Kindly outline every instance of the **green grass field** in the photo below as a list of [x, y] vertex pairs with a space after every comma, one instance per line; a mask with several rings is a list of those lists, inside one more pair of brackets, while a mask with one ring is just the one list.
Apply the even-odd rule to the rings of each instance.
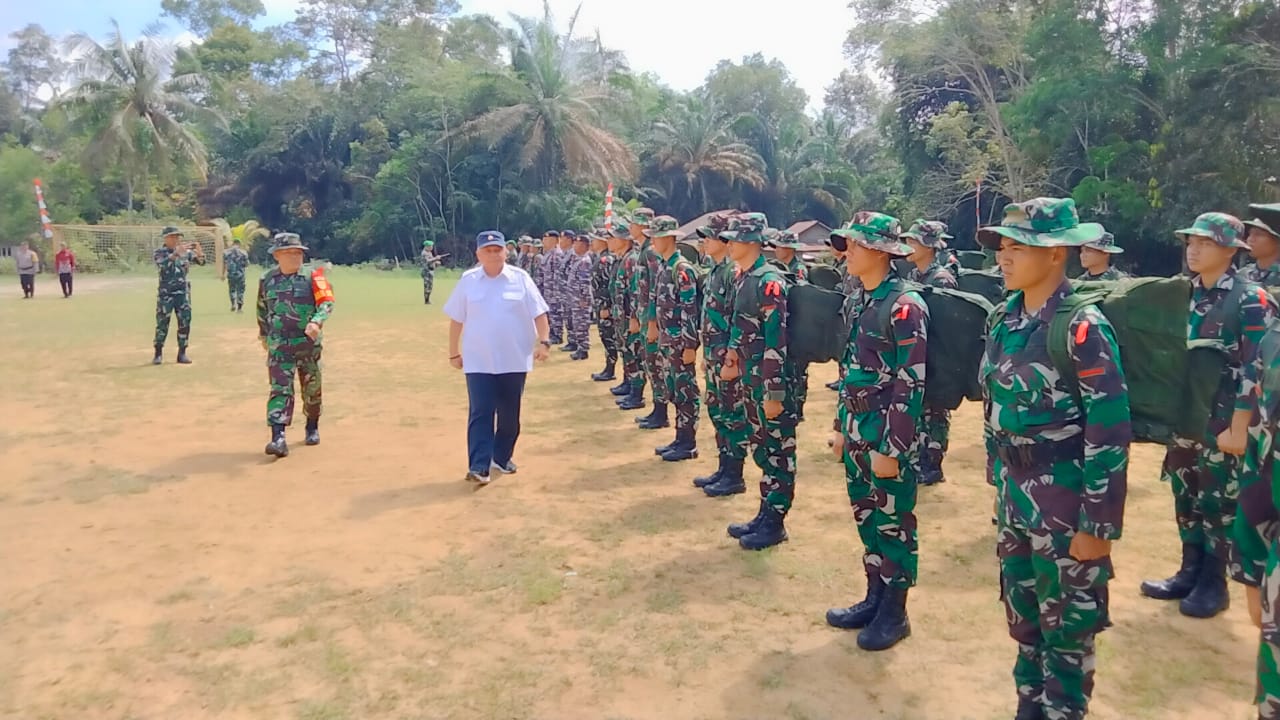
[[[36, 300], [22, 301], [14, 277], [0, 277], [0, 367], [6, 368], [0, 423], [0, 715], [25, 720], [174, 718], [659, 720], [917, 718], [990, 720], [1012, 717], [1014, 643], [1007, 636], [998, 595], [990, 490], [983, 482], [979, 411], [967, 405], [956, 416], [946, 484], [920, 492], [921, 580], [910, 601], [914, 636], [889, 652], [871, 655], [857, 649], [854, 635], [826, 627], [823, 612], [861, 596], [859, 549], [841, 473], [824, 449], [834, 396], [819, 386], [835, 374], [831, 367], [814, 367], [810, 420], [801, 430], [799, 481], [789, 543], [761, 554], [744, 553], [724, 535], [724, 525], [755, 513], [751, 495], [711, 501], [689, 486], [689, 478], [714, 467], [710, 423], [700, 425], [701, 461], [666, 465], [651, 454], [670, 435], [639, 431], [589, 374], [600, 369], [599, 348], [585, 364], [558, 353], [531, 375], [517, 460], [521, 471], [478, 491], [464, 481], [466, 396], [461, 376], [447, 366], [444, 303], [452, 281], [438, 277], [436, 306], [423, 307], [417, 274], [334, 269], [337, 310], [326, 330], [323, 444], [307, 449], [295, 425], [291, 457], [277, 462], [264, 456], [267, 374], [252, 315], [227, 312], [225, 288], [207, 269], [194, 272], [193, 366], [176, 366], [171, 338], [163, 367], [150, 366], [154, 277], [85, 276], [73, 300], [61, 300], [55, 276], [39, 276]], [[1137, 583], [1173, 570], [1177, 543], [1167, 488], [1157, 481], [1160, 451], [1144, 445], [1134, 450], [1125, 540], [1117, 544], [1111, 630], [1102, 635], [1092, 717], [1106, 719], [1249, 718], [1255, 638], [1237, 588], [1230, 613], [1208, 622], [1183, 618], [1174, 605], [1140, 599]]]

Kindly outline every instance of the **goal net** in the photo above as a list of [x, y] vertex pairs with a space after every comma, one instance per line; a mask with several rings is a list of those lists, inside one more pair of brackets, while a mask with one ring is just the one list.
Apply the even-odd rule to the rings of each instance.
[[[162, 245], [161, 226], [65, 225], [52, 225], [52, 240], [41, 237], [36, 240], [43, 263], [52, 267], [53, 259], [62, 242], [66, 242], [76, 256], [78, 269], [83, 272], [125, 272], [149, 270], [153, 268], [153, 251]], [[230, 239], [225, 236], [225, 231], [217, 226], [180, 226], [184, 243], [200, 245], [205, 255], [208, 265], [222, 272], [222, 250], [229, 246]]]

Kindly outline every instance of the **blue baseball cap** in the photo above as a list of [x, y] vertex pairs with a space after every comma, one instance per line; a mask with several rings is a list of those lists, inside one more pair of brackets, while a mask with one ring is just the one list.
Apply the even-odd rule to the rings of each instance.
[[484, 231], [478, 234], [476, 238], [476, 246], [477, 250], [489, 246], [500, 246], [505, 247], [506, 243], [504, 235], [498, 231], [495, 230], [491, 231]]

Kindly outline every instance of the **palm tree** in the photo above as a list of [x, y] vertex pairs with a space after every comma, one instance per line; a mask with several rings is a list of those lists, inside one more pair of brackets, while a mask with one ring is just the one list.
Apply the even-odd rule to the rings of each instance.
[[815, 218], [828, 222], [838, 222], [851, 213], [850, 203], [857, 183], [857, 177], [852, 167], [842, 159], [839, 146], [843, 133], [839, 127], [823, 121], [815, 128], [806, 121], [783, 126], [777, 137], [769, 187], [765, 193], [782, 204], [790, 218]]
[[179, 163], [185, 163], [203, 180], [207, 172], [206, 147], [186, 121], [202, 117], [219, 123], [218, 113], [201, 107], [184, 94], [201, 88], [205, 81], [196, 74], [172, 75], [177, 53], [176, 44], [158, 37], [156, 27], [147, 28], [143, 38], [130, 45], [124, 38], [118, 24], [113, 20], [113, 33], [104, 45], [81, 32], [67, 40], [68, 51], [78, 58], [71, 65], [71, 77], [77, 84], [65, 98], [79, 120], [95, 128], [94, 138], [86, 150], [91, 163], [114, 163], [125, 167], [130, 211], [135, 182], [141, 180], [146, 187], [148, 210], [152, 211], [150, 180], [152, 173], [166, 178]]
[[752, 148], [738, 139], [731, 127], [736, 118], [719, 110], [712, 101], [692, 95], [671, 111], [665, 119], [654, 123], [651, 140], [650, 166], [662, 184], [668, 201], [679, 204], [683, 197], [692, 207], [681, 207], [685, 215], [697, 215], [711, 208], [711, 197], [719, 195], [714, 191], [718, 186], [732, 190], [744, 186], [759, 189], [765, 185], [764, 163]]
[[458, 134], [479, 137], [493, 147], [510, 141], [519, 145], [517, 164], [521, 171], [533, 169], [544, 184], [551, 185], [564, 174], [575, 180], [599, 182], [630, 180], [634, 174], [634, 154], [622, 140], [602, 126], [597, 106], [609, 98], [609, 91], [602, 74], [615, 65], [606, 53], [572, 37], [577, 16], [576, 10], [565, 35], [557, 35], [549, 5], [545, 1], [542, 19], [512, 16], [519, 29], [511, 38], [513, 103], [488, 111], [462, 125]]

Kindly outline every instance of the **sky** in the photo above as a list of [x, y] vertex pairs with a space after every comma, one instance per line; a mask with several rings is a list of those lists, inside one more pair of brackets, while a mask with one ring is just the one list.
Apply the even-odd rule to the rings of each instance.
[[[750, 5], [728, 0], [649, 0], [635, 4], [601, 0], [549, 0], [561, 31], [580, 2], [582, 7], [575, 34], [590, 36], [598, 29], [605, 46], [624, 52], [634, 72], [652, 72], [673, 89], [687, 91], [701, 85], [709, 71], [722, 59], [738, 60], [757, 51], [782, 61], [808, 95], [811, 109], [819, 107], [826, 87], [847, 64], [842, 54], [843, 40], [853, 19], [846, 0], [788, 0], [780, 4], [761, 2], [749, 10]], [[80, 30], [99, 37], [108, 33], [112, 16], [118, 21], [127, 36], [139, 33], [147, 24], [160, 18], [160, 0], [45, 0], [40, 3], [0, 0], [0, 51], [13, 45], [7, 35], [33, 22], [41, 24], [51, 35], [61, 36]], [[542, 13], [542, 0], [460, 0], [463, 13], [487, 13], [508, 24], [510, 14], [536, 16]], [[263, 26], [292, 20], [299, 0], [263, 0], [268, 11]], [[173, 37], [181, 36], [184, 30], [169, 21]]]

